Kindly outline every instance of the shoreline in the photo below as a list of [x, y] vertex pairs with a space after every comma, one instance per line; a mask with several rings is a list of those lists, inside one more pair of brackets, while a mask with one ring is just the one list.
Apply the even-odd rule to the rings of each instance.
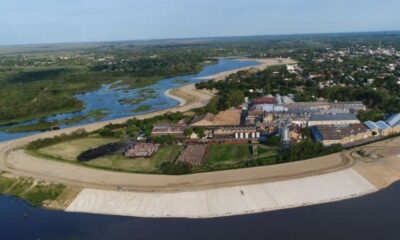
[[281, 65], [294, 64], [298, 63], [296, 61], [289, 58], [240, 58], [237, 60], [242, 61], [255, 61], [259, 63], [258, 65], [253, 66], [243, 67], [238, 69], [227, 71], [204, 77], [201, 77], [197, 79], [206, 80], [210, 80], [219, 81], [223, 80], [230, 75], [238, 72], [243, 71], [254, 69], [254, 71], [261, 71], [266, 69], [267, 67]]

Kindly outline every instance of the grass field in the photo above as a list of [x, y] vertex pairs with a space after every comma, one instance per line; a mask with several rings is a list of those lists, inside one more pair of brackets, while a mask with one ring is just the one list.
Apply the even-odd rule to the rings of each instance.
[[149, 158], [140, 158], [130, 159], [118, 154], [100, 157], [86, 162], [80, 162], [76, 159], [81, 153], [87, 150], [111, 143], [118, 142], [120, 139], [108, 138], [92, 138], [88, 137], [80, 139], [61, 143], [43, 148], [38, 150], [37, 154], [53, 159], [58, 160], [69, 161], [73, 163], [99, 168], [120, 171], [148, 173], [158, 173], [159, 171], [158, 167], [162, 162], [173, 161], [177, 158], [183, 146], [175, 145], [165, 146], [161, 147], [159, 151]]
[[111, 143], [119, 142], [119, 139], [111, 138], [92, 138], [88, 137], [84, 138], [53, 145], [44, 148], [38, 149], [38, 153], [55, 158], [60, 159], [71, 161], [77, 161], [77, 157], [83, 152], [90, 149], [94, 148]]
[[206, 156], [207, 160], [207, 163], [212, 164], [212, 163], [229, 162], [234, 162], [247, 160], [251, 155], [251, 150], [249, 145], [231, 145], [226, 144], [222, 145], [211, 145], [209, 148], [208, 155]]
[[142, 173], [159, 173], [158, 167], [161, 163], [166, 162], [173, 162], [178, 156], [182, 148], [182, 146], [174, 145], [167, 146], [161, 147], [159, 151], [149, 158], [137, 158], [133, 159], [127, 158], [121, 155], [104, 156], [84, 163], [86, 165], [114, 170], [123, 171], [135, 172]]
[[257, 156], [252, 156], [252, 152], [251, 145], [244, 144], [236, 145], [223, 144], [221, 145], [213, 145], [209, 146], [208, 152], [206, 156], [206, 163], [205, 165], [193, 168], [193, 172], [198, 172], [213, 171], [230, 169], [246, 167], [246, 163], [253, 161], [261, 160], [267, 164], [273, 164], [277, 163], [276, 158], [278, 154], [276, 149], [261, 145], [257, 145], [258, 147], [257, 152], [258, 152]]

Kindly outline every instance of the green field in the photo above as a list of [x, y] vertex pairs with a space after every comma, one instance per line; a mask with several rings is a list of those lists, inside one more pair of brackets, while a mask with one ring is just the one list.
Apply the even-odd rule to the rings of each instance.
[[158, 166], [163, 162], [173, 162], [178, 156], [183, 146], [176, 145], [162, 146], [159, 151], [149, 158], [134, 158], [136, 159], [127, 158], [119, 154], [100, 157], [86, 162], [81, 162], [77, 160], [78, 156], [83, 152], [103, 145], [120, 141], [120, 139], [112, 138], [98, 138], [88, 137], [80, 139], [69, 141], [57, 144], [42, 148], [34, 152], [30, 151], [31, 154], [37, 154], [40, 156], [57, 160], [66, 161], [91, 167], [106, 169], [110, 170], [131, 172], [148, 173], [159, 173]]
[[84, 163], [85, 165], [113, 170], [122, 171], [142, 173], [160, 173], [158, 168], [162, 162], [173, 162], [178, 156], [182, 148], [181, 146], [175, 145], [170, 145], [168, 146], [161, 147], [159, 151], [149, 158], [137, 158], [133, 159], [127, 158], [121, 155], [104, 156]]
[[251, 155], [251, 150], [249, 145], [231, 145], [226, 144], [222, 145], [211, 145], [209, 148], [208, 156], [206, 157], [207, 159], [207, 163], [212, 164], [212, 163], [231, 162], [243, 161], [248, 159]]
[[277, 159], [278, 153], [277, 149], [268, 147], [263, 145], [258, 145], [257, 152], [259, 153], [255, 156], [252, 155], [252, 150], [251, 145], [245, 144], [236, 145], [224, 144], [219, 145], [210, 145], [206, 157], [206, 164], [202, 166], [196, 167], [193, 168], [193, 172], [213, 171], [231, 169], [247, 167], [255, 166], [259, 166], [278, 163]]
[[42, 148], [37, 151], [40, 154], [54, 158], [59, 159], [70, 161], [77, 161], [77, 157], [83, 152], [88, 150], [94, 148], [111, 143], [114, 143], [120, 141], [120, 139], [110, 138], [98, 138], [86, 137], [88, 138], [83, 138], [71, 141], [64, 142], [46, 147]]

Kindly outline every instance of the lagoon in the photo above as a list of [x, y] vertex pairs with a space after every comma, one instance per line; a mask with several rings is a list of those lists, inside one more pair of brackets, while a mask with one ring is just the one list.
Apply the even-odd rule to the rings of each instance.
[[[205, 66], [202, 71], [196, 74], [177, 76], [163, 79], [154, 84], [141, 88], [130, 88], [119, 82], [103, 85], [97, 90], [76, 95], [75, 97], [84, 103], [85, 108], [79, 112], [60, 114], [42, 119], [48, 121], [60, 121], [60, 128], [72, 127], [100, 121], [111, 120], [124, 117], [141, 115], [142, 114], [171, 108], [179, 104], [176, 100], [170, 98], [165, 95], [165, 91], [188, 84], [204, 81], [205, 77], [223, 72], [251, 66], [255, 66], [261, 63], [254, 61], [247, 61], [232, 59], [219, 59], [217, 63]], [[7, 125], [0, 128], [0, 141], [6, 141], [30, 135], [38, 132], [30, 132], [10, 133], [6, 132]], [[28, 125], [36, 123], [40, 120], [38, 119], [25, 122], [13, 126]], [[92, 114], [96, 111], [101, 114]]]

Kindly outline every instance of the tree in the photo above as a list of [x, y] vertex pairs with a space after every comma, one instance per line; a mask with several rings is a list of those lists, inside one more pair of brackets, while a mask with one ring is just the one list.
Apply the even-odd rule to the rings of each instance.
[[192, 167], [189, 163], [183, 162], [178, 162], [174, 164], [173, 162], [163, 162], [160, 166], [159, 168], [160, 170], [163, 174], [174, 175], [188, 174], [191, 173], [191, 169]]
[[196, 127], [193, 129], [194, 133], [196, 133], [198, 137], [204, 137], [205, 135], [205, 131], [203, 127]]
[[193, 129], [191, 128], [187, 128], [184, 130], [184, 134], [186, 137], [190, 137], [192, 135], [193, 131]]
[[269, 138], [268, 136], [267, 143], [269, 146], [273, 146], [276, 147], [280, 145], [280, 141], [281, 141], [280, 137], [276, 136], [270, 136]]

